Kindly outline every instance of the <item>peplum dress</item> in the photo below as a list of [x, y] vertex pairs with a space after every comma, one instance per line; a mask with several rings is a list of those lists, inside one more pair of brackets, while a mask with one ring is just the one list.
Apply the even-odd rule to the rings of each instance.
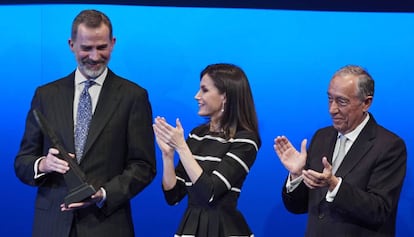
[[176, 173], [177, 182], [174, 188], [163, 192], [166, 200], [169, 205], [175, 205], [188, 195], [188, 205], [183, 216], [180, 224], [176, 232], [175, 237], [225, 237], [229, 236], [246, 237], [252, 237], [254, 236], [242, 214], [237, 208], [237, 204], [243, 184], [256, 158], [257, 153], [260, 146], [260, 141], [255, 133], [247, 131], [238, 131], [233, 139], [225, 139], [217, 133], [210, 132], [208, 126], [204, 125], [192, 129], [187, 139], [187, 143], [194, 157], [204, 171], [196, 182], [193, 184], [187, 175], [181, 162], [179, 161], [175, 169]]

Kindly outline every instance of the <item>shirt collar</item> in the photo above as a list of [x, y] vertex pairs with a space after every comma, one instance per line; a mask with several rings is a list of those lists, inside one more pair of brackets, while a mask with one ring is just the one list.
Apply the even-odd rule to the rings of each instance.
[[[367, 123], [370, 117], [369, 113], [366, 113], [366, 116], [362, 122], [352, 131], [346, 134], [342, 134], [343, 135], [352, 142], [354, 142], [360, 133]], [[341, 134], [339, 132], [338, 134], [338, 138]]]
[[[75, 72], [75, 85], [77, 85], [81, 84], [87, 80], [87, 79], [80, 71], [78, 67]], [[108, 68], [106, 67], [104, 71], [100, 76], [95, 79], [93, 79], [95, 82], [95, 84], [102, 86], [106, 77], [108, 73]]]

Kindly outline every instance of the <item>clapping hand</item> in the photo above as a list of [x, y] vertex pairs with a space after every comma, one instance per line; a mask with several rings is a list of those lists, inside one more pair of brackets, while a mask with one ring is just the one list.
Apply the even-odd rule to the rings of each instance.
[[307, 154], [306, 149], [306, 144], [308, 140], [304, 139], [301, 144], [301, 150], [300, 152], [296, 150], [288, 139], [284, 136], [279, 136], [274, 139], [274, 149], [278, 156], [280, 160], [287, 170], [290, 172], [292, 179], [294, 179], [302, 175], [302, 171], [305, 166]]

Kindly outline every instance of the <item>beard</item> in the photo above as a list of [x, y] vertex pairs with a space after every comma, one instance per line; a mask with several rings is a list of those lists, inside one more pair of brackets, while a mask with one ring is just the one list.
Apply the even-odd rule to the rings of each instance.
[[87, 78], [91, 78], [94, 79], [100, 76], [104, 71], [106, 67], [106, 63], [102, 60], [103, 61], [96, 62], [84, 61], [79, 64], [79, 69]]

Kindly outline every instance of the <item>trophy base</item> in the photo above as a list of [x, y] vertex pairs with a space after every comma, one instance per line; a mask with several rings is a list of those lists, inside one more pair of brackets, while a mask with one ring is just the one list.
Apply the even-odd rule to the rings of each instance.
[[83, 183], [77, 187], [71, 190], [70, 190], [69, 194], [65, 196], [64, 201], [66, 208], [69, 204], [73, 203], [80, 202], [91, 197], [92, 195], [96, 193], [96, 191], [92, 185], [88, 185], [87, 183]]

